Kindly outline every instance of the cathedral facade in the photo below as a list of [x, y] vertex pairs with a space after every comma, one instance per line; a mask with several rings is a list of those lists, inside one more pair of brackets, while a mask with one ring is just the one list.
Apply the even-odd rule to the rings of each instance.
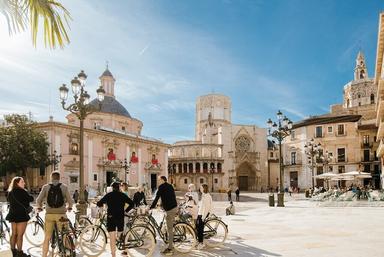
[[229, 188], [233, 190], [238, 186], [242, 191], [260, 191], [263, 186], [266, 190], [268, 177], [267, 174], [268, 167], [267, 156], [268, 145], [267, 144], [267, 130], [253, 125], [241, 125], [233, 124], [231, 120], [232, 109], [230, 97], [218, 94], [201, 95], [197, 100], [196, 107], [195, 140], [177, 142], [171, 145], [169, 153], [169, 164], [168, 171], [174, 184], [178, 190], [186, 190], [190, 182], [197, 186], [206, 183], [212, 191], [227, 191]]

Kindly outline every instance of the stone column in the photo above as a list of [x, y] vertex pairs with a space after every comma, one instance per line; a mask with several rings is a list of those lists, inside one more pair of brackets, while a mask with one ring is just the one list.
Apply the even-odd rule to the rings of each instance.
[[139, 159], [138, 166], [138, 171], [137, 169], [138, 175], [138, 184], [141, 185], [144, 183], [145, 183], [145, 177], [144, 170], [142, 170], [142, 161], [143, 161], [142, 159], [141, 148], [138, 148], [138, 161]]

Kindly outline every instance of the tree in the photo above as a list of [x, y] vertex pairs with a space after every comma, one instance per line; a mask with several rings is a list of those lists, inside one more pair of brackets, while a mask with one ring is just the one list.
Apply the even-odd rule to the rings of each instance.
[[35, 127], [36, 123], [30, 120], [26, 115], [13, 114], [5, 117], [6, 125], [0, 128], [0, 165], [2, 170], [9, 174], [14, 173], [26, 177], [27, 168], [38, 168], [47, 163], [48, 159], [48, 147], [49, 145], [46, 134]]
[[0, 13], [6, 18], [8, 26], [8, 30], [11, 35], [26, 30], [29, 24], [33, 45], [36, 46], [38, 31], [39, 33], [40, 19], [42, 19], [44, 40], [45, 46], [49, 46], [51, 48], [56, 48], [58, 45], [61, 49], [70, 42], [67, 31], [67, 26], [69, 29], [69, 21], [71, 18], [70, 14], [66, 8], [62, 4], [55, 0], [0, 0]]

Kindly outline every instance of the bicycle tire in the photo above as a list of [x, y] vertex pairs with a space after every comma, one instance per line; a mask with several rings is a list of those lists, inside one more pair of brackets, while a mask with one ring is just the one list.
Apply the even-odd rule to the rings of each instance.
[[124, 241], [125, 250], [128, 254], [131, 257], [141, 256], [145, 257], [152, 256], [155, 249], [156, 245], [155, 237], [152, 232], [147, 226], [138, 225], [136, 226], [132, 226], [129, 230], [125, 236]]
[[228, 234], [228, 230], [227, 226], [222, 220], [218, 219], [210, 219], [204, 223], [204, 243], [209, 247], [215, 247], [220, 246], [224, 243], [226, 239]]
[[197, 241], [196, 240], [196, 235], [195, 231], [192, 226], [186, 223], [182, 222], [178, 223], [177, 223], [173, 226], [174, 234], [174, 247], [176, 251], [183, 253], [187, 253], [194, 249], [196, 245]]
[[10, 229], [6, 222], [3, 219], [2, 224], [2, 231], [0, 233], [1, 245], [2, 245], [4, 241], [8, 244], [9, 244], [10, 240]]
[[44, 228], [41, 224], [34, 220], [30, 220], [27, 224], [24, 236], [25, 236], [26, 240], [32, 245], [38, 247], [43, 245], [44, 237]]
[[105, 251], [105, 250], [107, 243], [107, 236], [105, 231], [99, 226], [94, 225], [90, 225], [83, 229], [79, 236], [79, 243], [81, 250], [86, 256], [93, 257], [98, 256]]

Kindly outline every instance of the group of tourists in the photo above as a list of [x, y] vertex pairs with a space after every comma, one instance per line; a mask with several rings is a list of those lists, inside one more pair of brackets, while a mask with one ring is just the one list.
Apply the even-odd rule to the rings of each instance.
[[[173, 229], [175, 218], [179, 210], [174, 189], [165, 176], [159, 177], [159, 186], [155, 198], [150, 206], [147, 205], [144, 192], [142, 187], [139, 188], [131, 200], [128, 194], [128, 183], [113, 182], [111, 186], [112, 190], [103, 196], [96, 204], [99, 207], [107, 206], [107, 228], [110, 238], [110, 244], [112, 257], [116, 257], [116, 240], [123, 231], [126, 223], [125, 214], [135, 207], [146, 206], [147, 210], [156, 208], [159, 200], [161, 199], [161, 205], [166, 213], [166, 218], [167, 231], [169, 238], [167, 247], [161, 252], [166, 255], [172, 255], [174, 250], [173, 243]], [[46, 257], [48, 253], [49, 244], [54, 228], [56, 222], [60, 228], [62, 217], [66, 218], [66, 212], [72, 210], [73, 203], [78, 201], [79, 197], [77, 190], [71, 197], [67, 186], [60, 182], [60, 172], [51, 172], [51, 182], [43, 186], [36, 200], [36, 210], [39, 212], [43, 210], [43, 205], [45, 202], [45, 224], [44, 229], [45, 235], [42, 250], [42, 257]], [[9, 203], [9, 211], [6, 218], [12, 225], [12, 232], [10, 242], [10, 247], [14, 257], [27, 257], [31, 256], [23, 252], [23, 236], [32, 210], [31, 203], [34, 199], [25, 188], [25, 183], [22, 177], [14, 177], [8, 190], [7, 199]], [[190, 184], [187, 192], [185, 195], [185, 206], [190, 218], [194, 221], [198, 239], [197, 249], [202, 249], [204, 246], [203, 241], [204, 221], [212, 212], [212, 198], [206, 184], [201, 185], [198, 192], [194, 184]], [[125, 250], [122, 254], [126, 254]]]

